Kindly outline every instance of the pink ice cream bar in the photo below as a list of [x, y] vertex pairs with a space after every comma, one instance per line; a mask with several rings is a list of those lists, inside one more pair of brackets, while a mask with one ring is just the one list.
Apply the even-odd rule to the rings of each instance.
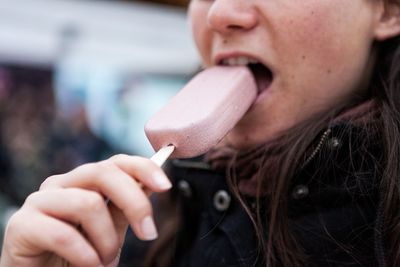
[[241, 118], [250, 107], [257, 95], [257, 85], [252, 73], [247, 67], [237, 66], [232, 67], [224, 66], [217, 66], [205, 70], [197, 75], [175, 96], [149, 120], [145, 126], [145, 132], [154, 149], [157, 151], [164, 147], [172, 145], [176, 148], [171, 157], [180, 158], [187, 158], [197, 156], [206, 152], [220, 141], [234, 126]]

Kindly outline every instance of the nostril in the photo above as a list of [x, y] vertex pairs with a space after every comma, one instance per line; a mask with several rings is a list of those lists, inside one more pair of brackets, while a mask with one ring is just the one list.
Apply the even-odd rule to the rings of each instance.
[[230, 25], [229, 24], [228, 29], [234, 30], [238, 30], [243, 28], [242, 27], [238, 25]]

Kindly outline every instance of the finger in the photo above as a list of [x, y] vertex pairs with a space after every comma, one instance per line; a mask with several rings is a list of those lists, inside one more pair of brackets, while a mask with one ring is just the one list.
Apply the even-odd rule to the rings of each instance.
[[106, 265], [106, 267], [118, 267], [119, 263], [122, 250], [123, 249], [120, 249], [118, 254], [116, 258], [111, 262]]
[[120, 168], [127, 173], [136, 179], [142, 184], [153, 191], [157, 192], [161, 192], [170, 189], [172, 185], [168, 178], [159, 166], [155, 163], [149, 159], [141, 157], [136, 156], [132, 156], [121, 154], [112, 157], [109, 159], [113, 162]]
[[108, 206], [114, 222], [115, 227], [117, 232], [119, 243], [119, 250], [117, 255], [112, 262], [108, 263], [105, 267], [117, 267], [119, 263], [123, 244], [124, 244], [125, 239], [127, 230], [128, 230], [129, 223], [126, 218], [122, 211], [111, 202], [109, 202]]
[[122, 210], [121, 210], [111, 202], [109, 202], [108, 207], [109, 205], [109, 210], [114, 223], [114, 224], [117, 234], [120, 248], [122, 247], [125, 240], [126, 233], [128, 229], [129, 223], [127, 219]]
[[102, 196], [96, 192], [77, 188], [69, 188], [67, 189], [60, 189], [36, 192], [30, 195], [27, 200], [25, 205], [36, 209], [48, 215], [80, 226], [90, 242], [95, 248], [103, 262], [111, 262], [117, 255], [120, 247], [119, 238], [113, 220], [106, 204]]
[[[52, 176], [49, 178], [69, 176], [72, 175], [76, 176], [83, 172], [88, 172], [91, 168], [93, 172], [106, 172], [113, 168], [118, 167], [140, 183], [149, 189], [155, 192], [161, 192], [171, 188], [171, 183], [161, 168], [157, 164], [146, 158], [135, 156], [131, 156], [120, 154], [112, 157], [108, 160], [101, 161], [101, 162], [85, 164], [78, 167], [66, 174]], [[41, 189], [52, 187], [58, 185], [53, 183], [53, 179], [46, 179], [46, 181], [42, 184]]]
[[152, 208], [149, 199], [139, 184], [130, 176], [110, 161], [105, 161], [101, 162], [83, 165], [66, 174], [49, 177], [41, 188], [41, 190], [53, 190], [61, 187], [65, 188], [74, 187], [92, 190], [99, 192], [108, 198], [123, 212], [134, 229], [138, 237], [145, 240], [153, 239], [157, 237], [157, 233], [154, 226], [154, 222], [152, 218]]
[[35, 212], [24, 211], [14, 215], [11, 219], [6, 230], [6, 236], [12, 235], [11, 240], [19, 240], [19, 243], [15, 245], [12, 250], [18, 251], [18, 255], [13, 255], [14, 257], [23, 258], [30, 258], [33, 260], [46, 252], [52, 252], [63, 258], [75, 266], [101, 266], [101, 261], [96, 251], [91, 245], [74, 227], [67, 223], [46, 215]]

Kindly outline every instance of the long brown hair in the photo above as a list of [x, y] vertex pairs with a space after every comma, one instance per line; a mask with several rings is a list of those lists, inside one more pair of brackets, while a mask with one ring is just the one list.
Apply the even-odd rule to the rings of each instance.
[[[385, 255], [388, 262], [391, 266], [400, 261], [400, 113], [400, 36], [386, 41], [375, 44], [377, 55], [368, 97], [377, 101], [380, 109], [379, 134], [383, 145], [382, 149], [383, 157], [380, 190], [380, 195], [383, 213], [383, 237], [385, 250], [390, 252]], [[278, 175], [279, 179], [258, 179], [258, 194], [261, 195], [261, 188], [265, 188], [266, 181], [271, 192], [268, 196], [268, 214], [266, 218], [260, 207], [265, 207], [261, 201], [262, 197], [257, 197], [256, 213], [252, 216], [259, 242], [259, 247], [265, 259], [265, 266], [270, 267], [275, 266], [277, 262], [287, 267], [306, 266], [306, 259], [301, 248], [297, 242], [288, 225], [287, 204], [287, 195], [291, 180], [300, 164], [304, 161], [304, 156], [310, 145], [329, 124], [329, 121], [341, 111], [355, 102], [344, 104], [330, 113], [318, 114], [311, 119], [293, 128], [284, 136], [287, 146], [279, 162]], [[172, 256], [171, 252], [165, 250], [165, 244], [171, 241], [179, 226], [176, 224], [175, 230], [168, 226], [169, 230], [164, 235], [161, 231], [161, 236], [169, 236], [162, 241], [157, 243], [150, 251], [146, 266], [165, 266], [166, 258], [161, 262], [157, 262], [155, 258], [165, 255]], [[237, 180], [233, 171], [229, 177], [233, 193], [241, 200]], [[259, 174], [261, 178], [268, 171], [261, 168]], [[268, 229], [263, 228], [266, 219], [268, 223]], [[400, 0], [392, 0], [396, 4], [400, 4]], [[384, 0], [386, 4], [391, 0]], [[244, 206], [245, 201], [241, 201]]]
[[379, 77], [381, 77], [381, 85], [375, 88], [374, 92], [378, 99], [380, 99], [382, 104], [382, 135], [384, 143], [385, 166], [381, 186], [381, 195], [384, 211], [384, 227], [388, 251], [390, 251], [389, 259], [392, 264], [400, 262], [400, 168], [400, 91], [400, 37], [396, 38], [381, 45], [381, 51], [382, 55], [381, 60], [378, 64]]
[[[377, 136], [381, 136], [383, 162], [379, 162], [382, 166], [380, 189], [380, 199], [383, 211], [382, 228], [375, 231], [382, 231], [385, 251], [390, 251], [390, 253], [383, 252], [389, 266], [393, 266], [400, 261], [400, 118], [400, 36], [375, 45], [377, 49], [377, 58], [369, 91], [369, 98], [377, 100], [380, 111], [379, 127], [374, 125], [372, 131], [380, 131]], [[291, 129], [285, 136], [286, 148], [279, 164], [278, 173], [276, 179], [259, 179], [258, 195], [266, 182], [271, 189], [268, 200], [269, 206], [267, 219], [260, 209], [263, 205], [258, 202], [254, 222], [267, 267], [275, 266], [277, 262], [285, 266], [306, 266], [306, 257], [291, 231], [288, 225], [287, 204], [287, 198], [290, 182], [300, 164], [304, 161], [304, 156], [309, 146], [328, 125], [330, 120], [342, 110], [348, 106], [354, 105], [354, 103], [344, 103], [343, 106], [328, 114], [317, 115], [311, 119]], [[233, 188], [237, 187], [237, 182], [232, 171], [231, 182]], [[266, 177], [268, 170], [259, 170], [260, 177]], [[263, 228], [264, 220], [268, 221], [268, 229]]]
[[[377, 100], [380, 111], [378, 126], [373, 124], [371, 131], [380, 131], [377, 135], [381, 137], [383, 160], [379, 163], [382, 167], [380, 190], [380, 200], [383, 212], [383, 224], [381, 229], [375, 229], [379, 232], [382, 231], [382, 237], [384, 241], [383, 248], [391, 253], [383, 253], [389, 266], [393, 266], [400, 261], [400, 117], [400, 36], [375, 45], [376, 47], [377, 57], [370, 85], [368, 98]], [[260, 246], [265, 258], [266, 267], [276, 266], [277, 262], [283, 266], [306, 266], [306, 257], [291, 231], [288, 225], [287, 198], [290, 182], [300, 164], [304, 161], [307, 149], [322, 131], [327, 128], [331, 119], [344, 109], [355, 104], [351, 103], [345, 103], [340, 107], [330, 113], [316, 115], [311, 119], [293, 128], [284, 136], [287, 146], [280, 160], [277, 176], [273, 179], [258, 179], [258, 188], [257, 192], [260, 196], [261, 189], [267, 186], [263, 183], [268, 183], [269, 192], [268, 199], [269, 206], [267, 219], [260, 208], [263, 204], [259, 196], [256, 210], [256, 214], [253, 218]], [[237, 187], [237, 181], [233, 171], [230, 180], [234, 191], [239, 199], [241, 198]], [[269, 170], [261, 168], [259, 172], [260, 177], [265, 177]], [[268, 229], [263, 228], [263, 225], [269, 225]], [[268, 224], [263, 223], [267, 220]]]

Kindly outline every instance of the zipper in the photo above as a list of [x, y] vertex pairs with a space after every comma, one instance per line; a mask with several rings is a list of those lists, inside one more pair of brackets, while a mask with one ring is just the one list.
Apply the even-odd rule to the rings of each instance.
[[[211, 166], [208, 163], [197, 160], [188, 160], [172, 159], [172, 164], [178, 167], [193, 169], [210, 170], [211, 170]], [[301, 168], [304, 168], [321, 150], [323, 146], [327, 140], [332, 131], [329, 127], [327, 130], [325, 130], [320, 139], [316, 147], [310, 155], [303, 164]]]
[[301, 168], [303, 168], [318, 154], [321, 150], [328, 137], [332, 131], [329, 127], [322, 135], [316, 147], [310, 155], [303, 164]]

